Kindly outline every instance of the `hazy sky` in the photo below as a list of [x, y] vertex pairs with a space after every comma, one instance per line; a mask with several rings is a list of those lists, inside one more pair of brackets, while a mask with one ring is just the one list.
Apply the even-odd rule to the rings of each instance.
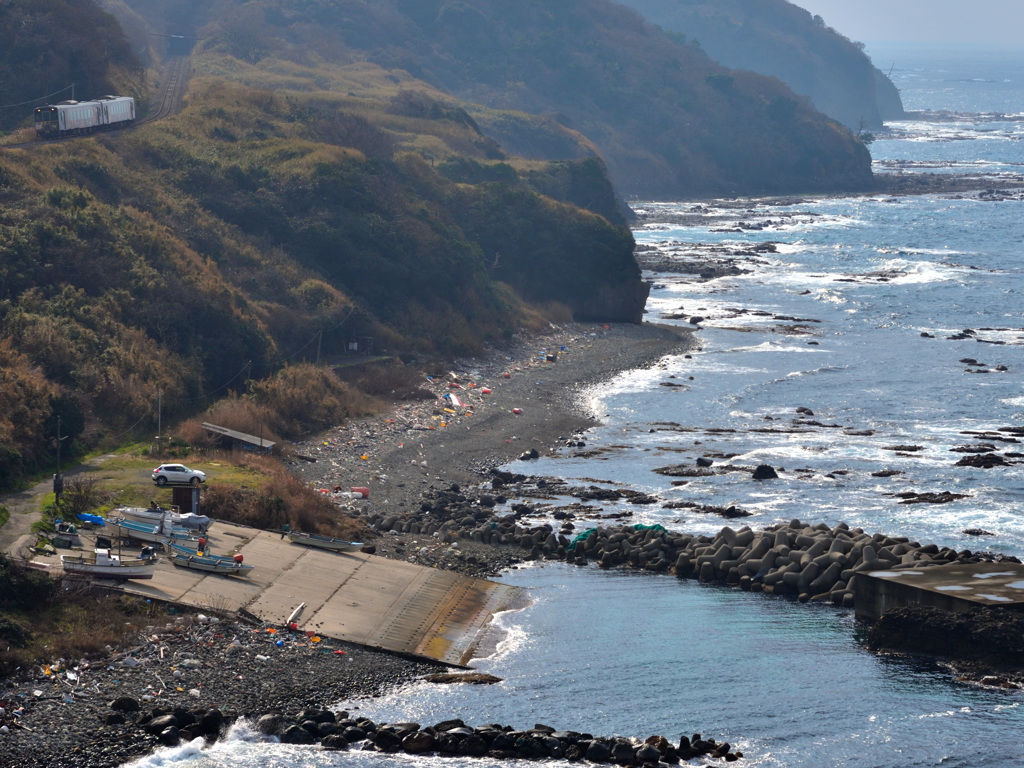
[[789, 0], [815, 14], [820, 15], [828, 25], [853, 40], [861, 42], [957, 42], [1018, 47], [1024, 45], [1024, 0]]

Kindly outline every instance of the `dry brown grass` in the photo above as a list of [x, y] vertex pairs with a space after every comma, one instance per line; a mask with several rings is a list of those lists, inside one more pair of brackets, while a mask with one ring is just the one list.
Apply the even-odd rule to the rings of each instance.
[[166, 606], [127, 595], [110, 594], [85, 582], [74, 582], [72, 586], [56, 594], [52, 600], [35, 610], [10, 612], [3, 618], [24, 628], [27, 641], [22, 648], [5, 642], [0, 650], [0, 674], [9, 674], [32, 663], [51, 664], [63, 659], [74, 664], [81, 659], [100, 658], [108, 653], [108, 645], [115, 653], [137, 645], [146, 628], [166, 619]]
[[548, 328], [550, 324], [561, 325], [573, 323], [573, 314], [571, 308], [561, 302], [550, 302], [542, 305], [534, 305], [524, 310], [523, 315], [523, 324], [525, 329], [536, 332], [540, 332]]
[[369, 415], [379, 411], [383, 405], [374, 398], [343, 382], [330, 370], [310, 364], [301, 364], [284, 368], [271, 378], [251, 383], [251, 400], [265, 410], [268, 426], [284, 436], [294, 439], [344, 422], [348, 417]]
[[206, 487], [203, 511], [214, 518], [266, 530], [280, 530], [287, 523], [292, 529], [355, 540], [363, 540], [376, 536], [364, 523], [347, 515], [328, 497], [317, 492], [287, 470], [277, 459], [253, 454], [235, 455], [235, 461], [262, 475], [264, 479], [259, 489], [249, 489], [224, 483], [211, 483]]
[[270, 408], [259, 405], [248, 398], [233, 395], [219, 401], [200, 417], [186, 421], [176, 431], [176, 435], [190, 445], [201, 449], [212, 450], [220, 443], [221, 438], [207, 431], [201, 426], [201, 422], [207, 422], [248, 434], [262, 436], [265, 440], [276, 443], [281, 441], [281, 437], [271, 426], [280, 419]]
[[433, 399], [434, 395], [422, 389], [425, 375], [421, 367], [412, 365], [406, 365], [397, 360], [386, 360], [365, 365], [334, 369], [334, 373], [341, 380], [372, 397], [392, 402], [397, 401], [423, 399]]

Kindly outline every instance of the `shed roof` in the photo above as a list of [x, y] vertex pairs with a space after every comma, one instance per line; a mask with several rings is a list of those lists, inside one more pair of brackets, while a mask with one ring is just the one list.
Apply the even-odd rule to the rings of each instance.
[[200, 425], [208, 431], [216, 433], [253, 446], [265, 450], [271, 450], [276, 443], [257, 436], [256, 436], [209, 423], [204, 422]]

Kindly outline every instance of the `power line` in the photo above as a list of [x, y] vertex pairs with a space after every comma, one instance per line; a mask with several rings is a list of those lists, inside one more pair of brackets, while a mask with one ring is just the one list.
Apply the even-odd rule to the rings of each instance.
[[[357, 307], [353, 304], [344, 318], [336, 325], [331, 328], [319, 330], [304, 344], [287, 357], [280, 358], [280, 362], [286, 362], [298, 356], [304, 350], [325, 333], [333, 332], [345, 324]], [[280, 363], [273, 362], [258, 364], [262, 367], [274, 367]]]
[[48, 99], [58, 94], [74, 88], [74, 84], [73, 84], [52, 93], [42, 97], [38, 97], [34, 99], [16, 104], [4, 105], [0, 105], [0, 109], [20, 107], [40, 101]]
[[229, 386], [248, 368], [252, 365], [251, 361], [247, 361], [239, 371], [230, 379], [226, 383], [215, 389], [206, 393], [194, 397], [184, 398], [171, 398], [167, 400], [170, 402], [193, 402], [198, 400], [207, 399], [213, 395], [225, 390]]
[[153, 413], [147, 413], [140, 418], [136, 423], [121, 433], [111, 436], [106, 436], [105, 439], [110, 440], [116, 440], [131, 432], [146, 419], [151, 417]]

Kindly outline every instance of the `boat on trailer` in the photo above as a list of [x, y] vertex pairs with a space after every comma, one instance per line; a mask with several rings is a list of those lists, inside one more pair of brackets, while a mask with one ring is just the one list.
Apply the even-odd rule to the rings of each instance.
[[152, 579], [159, 559], [154, 555], [151, 547], [145, 547], [140, 558], [124, 558], [108, 549], [104, 548], [95, 549], [93, 553], [82, 553], [78, 555], [61, 555], [61, 564], [66, 573], [97, 578], [122, 580], [131, 579]]
[[193, 570], [228, 575], [246, 575], [253, 570], [255, 566], [244, 563], [239, 559], [218, 556], [204, 555], [197, 552], [186, 554], [179, 552], [175, 552], [172, 562], [176, 566]]
[[174, 525], [191, 530], [205, 531], [209, 527], [211, 520], [208, 516], [189, 513], [181, 513], [177, 507], [166, 509], [159, 507], [132, 507], [124, 506], [116, 508], [113, 512], [115, 516], [140, 521], [151, 525], [160, 524], [166, 517]]
[[194, 536], [190, 530], [172, 524], [167, 518], [162, 522], [154, 525], [124, 518], [117, 518], [109, 522], [120, 537], [126, 539], [160, 544], [166, 546], [172, 542], [188, 548], [195, 552], [199, 547], [199, 537]]
[[292, 542], [306, 546], [324, 549], [337, 552], [355, 552], [361, 550], [364, 545], [362, 542], [356, 542], [318, 535], [294, 531], [290, 531], [288, 534]]

